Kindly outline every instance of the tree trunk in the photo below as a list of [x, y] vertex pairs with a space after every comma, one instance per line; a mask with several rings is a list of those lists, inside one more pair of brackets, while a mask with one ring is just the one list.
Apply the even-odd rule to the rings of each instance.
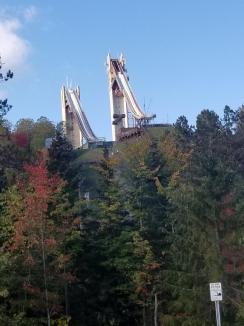
[[154, 298], [154, 326], [158, 326], [158, 295], [159, 294], [155, 293]]
[[44, 243], [44, 236], [43, 227], [42, 225], [41, 234], [41, 244], [42, 254], [43, 272], [44, 285], [45, 295], [46, 312], [47, 314], [47, 325], [50, 326], [51, 326], [50, 313], [49, 306], [49, 302], [47, 286], [46, 266], [45, 248]]
[[143, 319], [143, 326], [146, 326], [147, 322], [146, 324], [146, 308], [144, 304], [143, 307], [142, 315]]
[[[69, 307], [68, 292], [68, 285], [66, 281], [64, 286], [65, 298], [65, 313], [67, 317], [69, 314]], [[66, 268], [64, 263], [64, 273], [66, 273]]]

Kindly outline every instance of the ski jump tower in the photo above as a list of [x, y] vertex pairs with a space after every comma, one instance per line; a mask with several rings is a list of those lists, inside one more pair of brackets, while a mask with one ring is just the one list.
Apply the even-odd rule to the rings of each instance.
[[98, 142], [99, 140], [95, 135], [91, 128], [89, 123], [83, 110], [80, 101], [80, 91], [79, 87], [75, 88], [76, 89], [70, 88], [66, 88], [64, 85], [61, 90], [61, 96], [62, 116], [62, 120], [64, 123], [64, 132], [67, 138], [73, 146], [74, 148], [78, 148], [86, 144]]
[[148, 116], [143, 112], [138, 103], [130, 86], [128, 78], [126, 74], [125, 64], [125, 60], [122, 54], [116, 59], [111, 58], [110, 54], [108, 54], [107, 59], [107, 69], [109, 85], [109, 92], [110, 106], [112, 126], [112, 140], [115, 141], [119, 140], [122, 132], [131, 127], [135, 127], [139, 128], [144, 125], [150, 123], [148, 122], [157, 116], [153, 115]]

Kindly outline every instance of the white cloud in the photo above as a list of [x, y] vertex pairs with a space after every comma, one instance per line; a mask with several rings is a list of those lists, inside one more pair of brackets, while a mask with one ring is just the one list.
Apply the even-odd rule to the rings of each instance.
[[18, 19], [9, 18], [4, 20], [0, 21], [0, 55], [3, 63], [5, 63], [4, 68], [10, 68], [11, 70], [15, 70], [19, 68], [25, 64], [27, 58], [30, 51], [30, 45], [27, 40], [24, 39], [20, 34], [20, 30], [22, 26]]
[[7, 96], [7, 91], [2, 89], [0, 89], [0, 100], [5, 99]]
[[34, 21], [32, 20], [37, 16], [38, 12], [37, 8], [36, 7], [32, 5], [33, 6], [30, 6], [24, 9], [23, 16], [24, 14], [24, 19], [28, 22]]

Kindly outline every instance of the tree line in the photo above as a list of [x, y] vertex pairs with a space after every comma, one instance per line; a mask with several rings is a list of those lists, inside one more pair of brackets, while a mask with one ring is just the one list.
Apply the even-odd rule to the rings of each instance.
[[[203, 110], [197, 117], [195, 128], [189, 125], [186, 118], [182, 116], [170, 127], [161, 130], [158, 135], [146, 131], [143, 136], [119, 143], [110, 148], [87, 150], [80, 149], [74, 150], [65, 137], [60, 127], [56, 127], [47, 119], [42, 117], [35, 122], [29, 119], [22, 119], [12, 129], [6, 119], [6, 103], [1, 102], [0, 111], [0, 318], [0, 325], [81, 325], [92, 326], [97, 325], [190, 326], [215, 325], [215, 311], [209, 295], [209, 283], [221, 281], [224, 293], [221, 308], [223, 325], [244, 325], [244, 287], [243, 283], [244, 257], [244, 107], [234, 110], [226, 106], [222, 117], [209, 110]], [[51, 148], [45, 149], [45, 138], [53, 137]], [[96, 159], [86, 158], [93, 150], [96, 154]]]

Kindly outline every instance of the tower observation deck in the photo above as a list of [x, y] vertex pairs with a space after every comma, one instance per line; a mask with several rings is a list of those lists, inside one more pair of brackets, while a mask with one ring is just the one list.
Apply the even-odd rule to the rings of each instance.
[[140, 128], [144, 125], [148, 124], [157, 115], [146, 115], [140, 107], [135, 97], [126, 74], [125, 64], [125, 60], [122, 54], [119, 58], [113, 59], [108, 53], [107, 60], [107, 68], [109, 87], [109, 93], [110, 107], [112, 126], [112, 140], [115, 141], [121, 139], [121, 133], [130, 129], [128, 128]]

